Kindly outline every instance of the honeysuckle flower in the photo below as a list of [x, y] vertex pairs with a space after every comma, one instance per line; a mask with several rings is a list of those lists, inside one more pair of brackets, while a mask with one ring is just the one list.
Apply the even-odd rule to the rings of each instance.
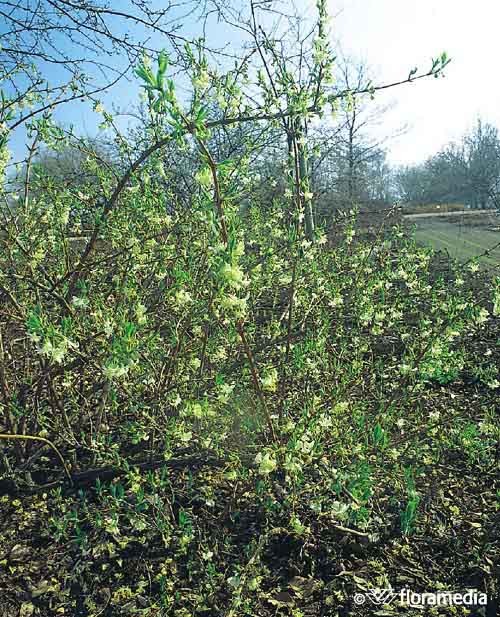
[[336, 500], [331, 503], [330, 507], [332, 512], [336, 517], [340, 518], [344, 518], [349, 508], [349, 506], [345, 503], [340, 502]]
[[275, 392], [277, 388], [278, 378], [278, 374], [277, 369], [273, 368], [266, 373], [262, 380], [262, 386], [263, 390], [271, 392]]
[[301, 453], [306, 454], [310, 454], [314, 447], [314, 443], [307, 435], [305, 436], [304, 436], [297, 442], [296, 447]]
[[335, 295], [328, 303], [328, 305], [333, 308], [337, 307], [342, 305], [344, 301], [343, 300], [342, 296], [338, 295]]
[[192, 297], [190, 293], [185, 290], [180, 289], [175, 295], [175, 299], [176, 303], [180, 306], [184, 306], [192, 302]]
[[66, 353], [67, 347], [63, 344], [58, 345], [54, 345], [51, 341], [47, 339], [39, 350], [40, 355], [44, 356], [49, 359], [60, 364], [63, 360]]
[[199, 419], [203, 417], [203, 410], [202, 405], [198, 402], [187, 402], [185, 408], [183, 411], [182, 415], [188, 416], [190, 415], [194, 417]]
[[59, 215], [59, 222], [63, 227], [66, 226], [69, 220], [70, 210], [69, 206], [65, 205], [62, 209]]
[[245, 244], [243, 241], [239, 241], [234, 249], [233, 254], [236, 258], [242, 257], [245, 253]]
[[475, 319], [475, 323], [480, 325], [488, 321], [490, 315], [488, 310], [484, 308], [481, 308], [477, 315]]
[[218, 104], [221, 109], [221, 110], [225, 110], [228, 106], [228, 104], [224, 96], [222, 95], [218, 95], [216, 98]]
[[192, 435], [193, 435], [191, 431], [181, 431], [178, 433], [178, 437], [182, 444], [183, 443], [187, 443], [192, 440]]
[[292, 281], [292, 276], [289, 274], [285, 274], [281, 276], [280, 276], [278, 280], [279, 283], [284, 286], [290, 285]]
[[237, 588], [240, 584], [240, 577], [237, 575], [236, 575], [228, 578], [227, 581], [228, 585], [229, 585], [233, 588]]
[[88, 299], [80, 297], [74, 296], [72, 298], [72, 303], [75, 308], [84, 308], [88, 307], [89, 303]]
[[319, 421], [319, 425], [323, 428], [328, 428], [332, 426], [332, 420], [331, 416], [323, 414], [320, 418]]
[[[227, 358], [227, 350], [222, 347], [221, 347], [211, 354], [211, 358], [215, 361], [219, 361], [223, 360]], [[244, 313], [244, 311], [242, 312], [240, 311], [236, 314], [240, 314]], [[245, 308], [246, 306], [246, 300], [245, 302]]]
[[370, 309], [366, 309], [360, 316], [360, 319], [361, 323], [365, 325], [369, 323], [371, 320], [373, 316], [373, 309], [369, 308]]
[[407, 375], [412, 372], [413, 369], [412, 368], [409, 364], [404, 363], [399, 366], [399, 372], [403, 375]]
[[264, 453], [258, 453], [255, 458], [255, 462], [258, 466], [258, 472], [262, 475], [267, 475], [276, 469], [277, 465], [276, 459], [268, 452]]
[[201, 360], [198, 358], [192, 358], [189, 363], [192, 368], [196, 370], [201, 366]]
[[240, 298], [233, 294], [230, 294], [223, 297], [220, 301], [220, 305], [224, 310], [233, 312], [237, 315], [244, 315], [247, 307], [247, 302], [246, 298]]
[[210, 84], [210, 78], [208, 72], [203, 68], [196, 77], [192, 79], [192, 83], [194, 87], [201, 90], [205, 90]]
[[333, 409], [334, 412], [346, 412], [349, 407], [349, 403], [346, 401], [343, 401], [336, 403]]
[[389, 455], [391, 459], [397, 460], [401, 455], [401, 451], [395, 448], [393, 448], [389, 450], [388, 455]]
[[104, 367], [104, 374], [107, 379], [111, 381], [118, 379], [124, 376], [129, 372], [130, 366], [128, 365], [108, 365]]
[[207, 166], [198, 171], [195, 176], [196, 181], [204, 188], [210, 188], [213, 183], [213, 178], [212, 173], [209, 167]]
[[61, 364], [66, 354], [67, 350], [67, 348], [63, 346], [58, 346], [60, 347], [55, 347], [52, 351], [51, 358], [55, 363]]
[[221, 273], [223, 277], [229, 285], [235, 289], [240, 289], [248, 284], [248, 281], [239, 266], [225, 263], [221, 269]]
[[146, 313], [146, 309], [145, 305], [139, 303], [136, 307], [136, 316], [137, 322], [139, 325], [143, 325], [147, 320]]
[[41, 337], [38, 333], [34, 332], [29, 332], [28, 334], [28, 338], [34, 343], [39, 343], [41, 339]]
[[4, 148], [0, 148], [0, 178], [2, 178], [5, 172], [5, 170], [10, 160], [11, 156], [10, 152], [6, 149], [8, 148], [2, 147]]
[[179, 406], [182, 401], [181, 397], [180, 397], [179, 393], [172, 394], [169, 400], [169, 404], [175, 408]]
[[218, 400], [221, 402], [226, 402], [230, 399], [229, 398], [234, 390], [235, 386], [235, 384], [224, 383], [219, 386], [218, 390], [219, 390]]
[[295, 516], [293, 516], [290, 521], [290, 524], [294, 532], [299, 535], [302, 535], [310, 530], [307, 526], [303, 525], [299, 518]]
[[494, 286], [493, 293], [493, 310], [492, 312], [494, 316], [500, 316], [500, 277], [498, 277], [493, 282]]

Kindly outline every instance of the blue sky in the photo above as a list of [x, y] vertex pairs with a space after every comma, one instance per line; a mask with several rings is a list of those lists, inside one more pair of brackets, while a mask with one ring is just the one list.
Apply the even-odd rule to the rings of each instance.
[[[92, 136], [102, 135], [98, 127], [103, 117], [93, 111], [93, 103], [79, 99], [77, 101], [56, 106], [53, 115], [55, 121], [66, 127], [74, 127], [76, 134]], [[128, 78], [120, 80], [113, 88], [97, 96], [107, 111], [133, 112], [139, 103], [140, 85], [136, 77], [130, 72]], [[207, 37], [211, 46], [216, 50], [232, 44], [236, 50], [241, 35], [236, 31], [218, 23], [215, 16], [208, 20]], [[173, 20], [179, 20], [179, 27], [175, 33], [191, 40], [203, 35], [203, 25], [194, 14], [186, 17], [186, 10], [182, 8], [170, 10], [169, 16]], [[62, 66], [44, 62], [36, 62], [41, 74], [52, 84], [68, 82], [68, 74]], [[28, 139], [23, 125], [12, 134], [9, 146], [15, 160], [19, 160], [25, 156]], [[118, 35], [123, 35], [127, 30], [137, 40], [145, 39], [145, 29], [136, 27], [130, 27], [130, 22], [115, 19], [110, 22], [114, 28], [113, 32]], [[169, 41], [161, 34], [148, 30], [147, 35], [149, 46], [154, 49], [171, 49]], [[64, 37], [55, 37], [58, 51], [71, 57], [82, 56], [81, 52]], [[90, 77], [92, 83], [103, 83], [101, 74], [92, 63], [79, 64], [79, 68]], [[108, 4], [113, 9], [137, 13], [127, 0], [111, 0]], [[126, 60], [115, 54], [111, 59], [101, 55], [99, 59], [108, 63], [118, 70], [126, 66]], [[116, 125], [122, 129], [135, 121], [125, 116], [116, 116]], [[177, 89], [182, 93], [183, 80], [176, 79]], [[162, 8], [162, 0], [153, 0], [153, 6]], [[5, 30], [5, 26], [0, 23], [0, 36]], [[24, 44], [29, 48], [29, 41], [25, 40]], [[192, 1], [196, 6], [197, 0]]]
[[[330, 0], [332, 40], [346, 53], [365, 61], [372, 70], [378, 84], [406, 77], [411, 67], [429, 68], [431, 57], [445, 50], [453, 60], [447, 70], [445, 79], [431, 79], [392, 90], [376, 98], [381, 105], [392, 101], [394, 105], [377, 130], [380, 135], [396, 133], [403, 125], [409, 126], [404, 135], [387, 143], [390, 161], [394, 163], [413, 163], [425, 159], [449, 141], [457, 138], [473, 124], [477, 114], [500, 127], [500, 92], [497, 63], [500, 52], [497, 32], [500, 21], [500, 3], [496, 0], [477, 0], [473, 3], [456, 0]], [[89, 106], [79, 103], [58, 108], [57, 119], [66, 124], [74, 124], [81, 133], [96, 135], [99, 118]], [[112, 103], [124, 110], [132, 109], [138, 99], [138, 83], [123, 82], [107, 95], [100, 98], [109, 109]], [[239, 45], [240, 33], [218, 24], [213, 18], [207, 31], [208, 42], [214, 46]], [[182, 33], [190, 37], [201, 32], [192, 18], [184, 20]], [[11, 147], [16, 155], [22, 151], [26, 136], [19, 132], [13, 139]], [[299, 9], [309, 16], [313, 14], [314, 0], [298, 0]], [[164, 46], [161, 37], [155, 37], [153, 43], [158, 47]]]

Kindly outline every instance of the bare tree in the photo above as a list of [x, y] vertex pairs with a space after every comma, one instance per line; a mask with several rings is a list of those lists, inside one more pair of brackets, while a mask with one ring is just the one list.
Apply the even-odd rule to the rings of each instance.
[[464, 137], [462, 149], [467, 172], [467, 181], [468, 191], [472, 199], [473, 204], [477, 207], [486, 208], [490, 199], [493, 195], [500, 176], [500, 142], [497, 128], [484, 122], [479, 117], [472, 131]]
[[380, 161], [382, 154], [382, 147], [390, 139], [402, 134], [404, 128], [398, 130], [396, 134], [386, 136], [382, 138], [374, 134], [377, 127], [392, 108], [393, 104], [380, 105], [374, 104], [369, 95], [357, 94], [366, 84], [371, 82], [370, 70], [365, 63], [344, 57], [339, 63], [339, 75], [342, 86], [349, 94], [340, 102], [339, 119], [341, 126], [339, 137], [341, 151], [340, 155], [344, 162], [345, 176], [343, 191], [347, 204], [351, 206], [362, 198], [365, 172], [370, 166]]

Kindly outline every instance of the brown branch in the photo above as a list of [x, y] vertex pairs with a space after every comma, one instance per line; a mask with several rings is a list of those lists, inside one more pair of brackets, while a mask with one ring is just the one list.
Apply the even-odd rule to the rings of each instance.
[[73, 480], [65, 461], [62, 455], [55, 444], [51, 441], [45, 438], [38, 436], [27, 435], [13, 434], [0, 434], [0, 440], [15, 440], [40, 441], [50, 446], [56, 454], [60, 461], [62, 465], [66, 475], [71, 485], [73, 485]]

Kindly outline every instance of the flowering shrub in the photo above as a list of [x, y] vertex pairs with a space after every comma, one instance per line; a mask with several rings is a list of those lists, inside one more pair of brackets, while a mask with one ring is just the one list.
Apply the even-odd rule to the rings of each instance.
[[[259, 453], [260, 461], [287, 461], [291, 479], [347, 434], [361, 436], [365, 428], [351, 421], [362, 408], [377, 406], [390, 433], [391, 418], [399, 417], [429, 379], [444, 383], [457, 378], [463, 365], [463, 339], [490, 319], [457, 275], [435, 279], [429, 250], [420, 247], [401, 229], [388, 230], [378, 241], [352, 240], [350, 220], [346, 219], [344, 241], [331, 250], [320, 242], [290, 241], [286, 195], [262, 211], [259, 203], [252, 203], [241, 218], [237, 208], [237, 181], [252, 170], [225, 164], [216, 177], [224, 197], [225, 242], [220, 239], [220, 225], [203, 174], [188, 213], [172, 208], [171, 197], [161, 192], [161, 179], [152, 175], [145, 186], [138, 177], [99, 230], [99, 246], [79, 271], [77, 253], [68, 238], [75, 232], [65, 213], [74, 208], [75, 196], [69, 191], [50, 193], [29, 200], [22, 211], [16, 210], [3, 224], [0, 284], [9, 309], [2, 313], [5, 378], [12, 396], [1, 403], [5, 426], [32, 434], [47, 431], [63, 449], [83, 448], [103, 465], [127, 459], [131, 435], [138, 431], [151, 454], [163, 456], [186, 444], [225, 453], [249, 440], [254, 446], [269, 438], [266, 409], [275, 432], [270, 451]], [[253, 414], [252, 434], [236, 435], [234, 431], [245, 431], [243, 418]], [[151, 161], [142, 173], [148, 173], [157, 162]], [[103, 187], [111, 181], [103, 174]]]
[[[356, 235], [354, 210], [337, 223], [335, 246], [329, 246], [326, 229], [311, 225], [315, 195], [298, 171], [305, 143], [289, 159], [284, 190], [269, 203], [245, 189], [254, 182], [250, 156], [218, 162], [212, 155], [203, 99], [212, 84], [205, 61], [193, 62], [194, 106], [187, 112], [177, 98], [165, 56], [159, 57], [157, 74], [148, 62], [137, 69], [145, 84], [153, 128], [172, 128], [164, 140], [192, 153], [198, 165], [187, 206], [165, 188], [161, 148], [154, 149], [116, 181], [114, 171], [88, 160], [97, 178], [91, 187], [53, 186], [42, 170], [24, 185], [25, 197], [2, 214], [0, 242], [0, 421], [12, 439], [3, 455], [16, 480], [26, 483], [25, 468], [37, 457], [36, 439], [47, 439], [62, 455], [73, 483], [87, 488], [71, 498], [56, 490], [48, 517], [51, 536], [87, 558], [81, 577], [92, 577], [92, 568], [137, 546], [162, 547], [162, 559], [131, 588], [112, 579], [109, 603], [115, 607], [141, 597], [149, 584], [152, 610], [159, 607], [176, 615], [201, 614], [224, 603], [228, 615], [260, 614], [253, 603], [272, 577], [264, 553], [274, 541], [307, 547], [314, 535], [342, 532], [374, 541], [385, 523], [380, 514], [382, 505], [406, 535], [418, 528], [418, 469], [409, 468], [406, 458], [428, 466], [439, 460], [441, 445], [429, 446], [442, 424], [456, 419], [425, 409], [429, 387], [456, 381], [468, 360], [470, 338], [487, 327], [498, 312], [498, 289], [491, 307], [475, 294], [470, 278], [456, 265], [439, 274], [432, 252], [416, 244], [404, 228], [385, 229], [375, 238]], [[470, 461], [485, 460], [495, 447], [495, 424], [487, 418], [480, 428], [470, 424], [454, 427], [448, 446], [466, 448]], [[212, 86], [221, 105], [239, 108], [238, 92]], [[286, 95], [298, 113], [308, 114], [309, 101], [299, 93]], [[50, 145], [53, 133], [38, 126], [39, 137]], [[314, 46], [318, 63], [326, 59], [321, 41]], [[47, 458], [51, 478], [58, 461]], [[192, 473], [199, 467], [209, 469], [205, 476]], [[497, 388], [495, 376], [488, 373], [488, 383]], [[0, 161], [8, 161], [4, 143]]]

